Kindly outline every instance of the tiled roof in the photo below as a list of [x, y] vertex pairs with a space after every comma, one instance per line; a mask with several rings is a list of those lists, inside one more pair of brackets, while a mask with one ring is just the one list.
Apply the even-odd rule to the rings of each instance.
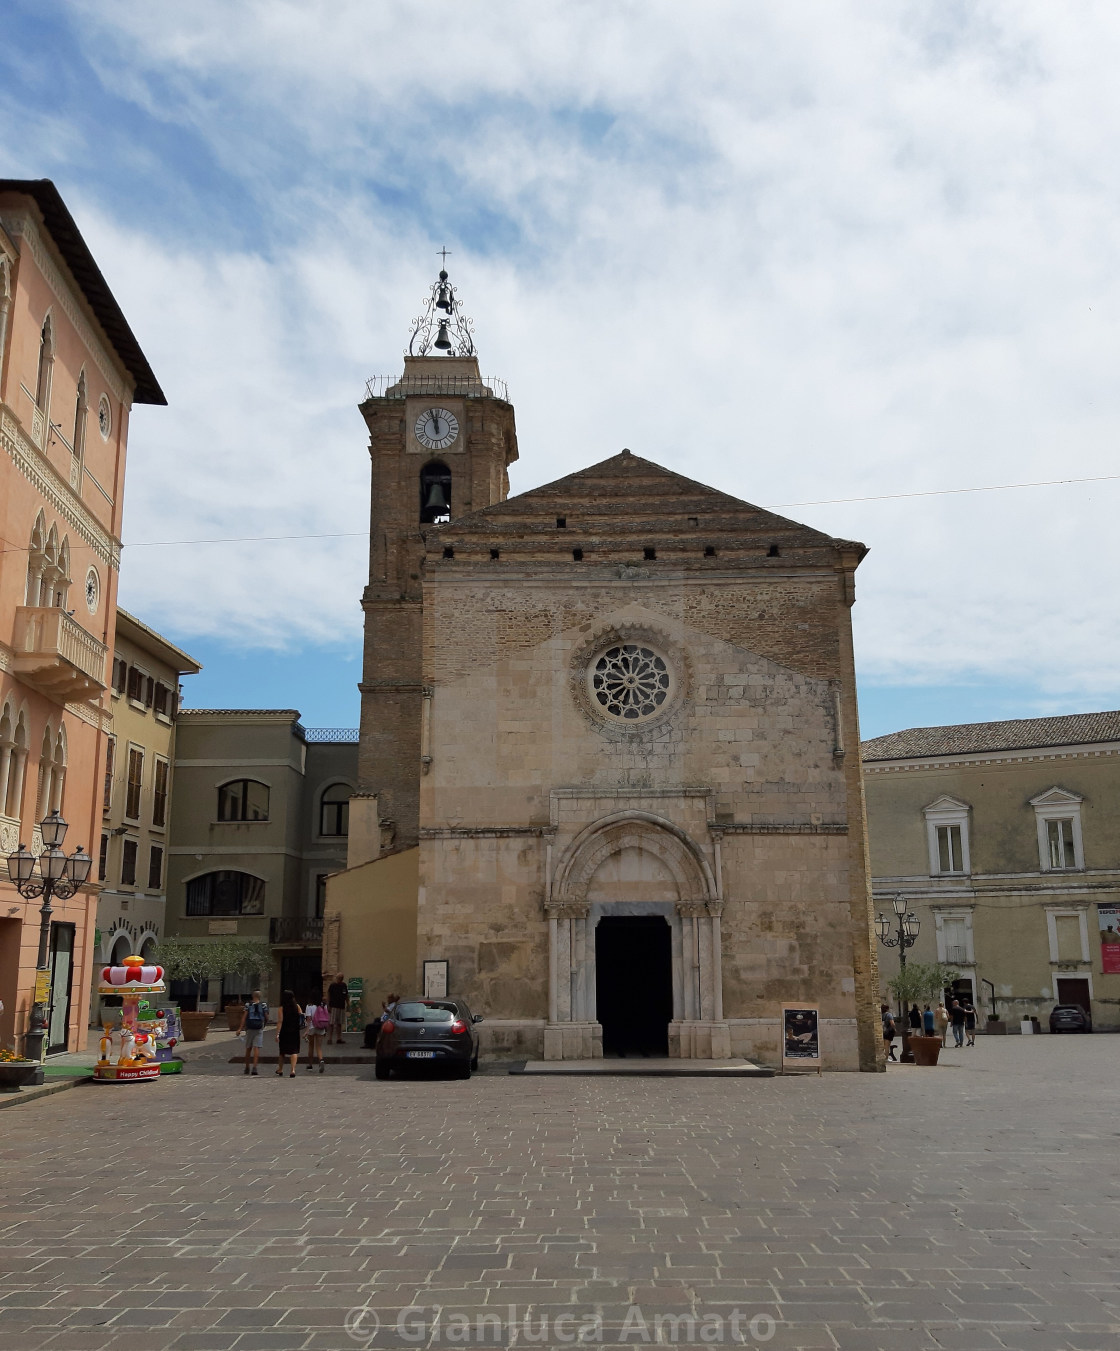
[[864, 741], [861, 748], [863, 761], [885, 761], [1120, 741], [1120, 710], [1073, 715], [908, 729]]
[[48, 179], [30, 180], [0, 178], [0, 193], [19, 193], [33, 198], [42, 214], [44, 224], [118, 356], [135, 381], [134, 403], [166, 405], [167, 401], [129, 325], [54, 183]]

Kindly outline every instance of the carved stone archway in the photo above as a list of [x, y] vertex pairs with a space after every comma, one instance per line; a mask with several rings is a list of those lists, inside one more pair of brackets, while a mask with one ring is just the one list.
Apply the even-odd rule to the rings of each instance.
[[607, 915], [664, 915], [671, 928], [673, 961], [673, 1016], [669, 1029], [670, 1055], [691, 1058], [727, 1057], [730, 1053], [729, 1029], [723, 1020], [720, 918], [722, 907], [713, 870], [698, 845], [672, 822], [647, 812], [625, 811], [592, 822], [571, 841], [555, 867], [545, 908], [549, 923], [550, 955], [549, 1021], [545, 1033], [545, 1056], [549, 1059], [594, 1058], [602, 1055], [602, 1030], [596, 1018], [595, 926]]

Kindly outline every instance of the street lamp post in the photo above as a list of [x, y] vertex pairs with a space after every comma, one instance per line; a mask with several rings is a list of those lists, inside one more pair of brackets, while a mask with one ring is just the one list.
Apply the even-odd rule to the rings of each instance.
[[[892, 928], [891, 921], [880, 912], [877, 922], [879, 940], [886, 948], [899, 948], [900, 972], [904, 972], [906, 961], [905, 953], [916, 941], [921, 923], [912, 911], [908, 912], [905, 900], [900, 894], [896, 894], [892, 903], [897, 925]], [[914, 1063], [914, 1057], [909, 1045], [909, 1026], [904, 1001], [900, 1000], [903, 1045], [901, 1059], [902, 1063]]]
[[41, 895], [40, 928], [35, 987], [29, 1026], [24, 1038], [24, 1053], [29, 1060], [42, 1062], [47, 1031], [47, 1017], [50, 1000], [50, 973], [49, 960], [50, 930], [53, 898], [66, 899], [71, 898], [87, 879], [93, 862], [83, 846], [68, 857], [61, 848], [68, 826], [56, 808], [40, 824], [44, 849], [37, 859], [22, 842], [17, 851], [7, 857], [9, 878], [23, 898], [33, 899]]

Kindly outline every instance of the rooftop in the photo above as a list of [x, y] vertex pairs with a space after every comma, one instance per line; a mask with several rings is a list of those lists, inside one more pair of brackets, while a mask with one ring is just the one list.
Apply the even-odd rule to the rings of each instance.
[[913, 759], [1120, 741], [1120, 710], [1092, 713], [933, 727], [910, 728], [862, 742], [862, 758], [866, 762]]
[[29, 180], [0, 178], [0, 194], [22, 194], [35, 200], [46, 229], [121, 362], [135, 381], [134, 403], [166, 405], [167, 401], [126, 319], [54, 183], [50, 179]]

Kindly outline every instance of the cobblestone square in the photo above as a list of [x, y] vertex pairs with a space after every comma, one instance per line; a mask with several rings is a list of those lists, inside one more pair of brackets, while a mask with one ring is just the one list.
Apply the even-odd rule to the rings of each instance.
[[765, 1080], [522, 1078], [492, 1069], [468, 1082], [374, 1081], [368, 1065], [279, 1080], [267, 1069], [255, 1081], [215, 1054], [180, 1076], [130, 1088], [87, 1085], [2, 1112], [4, 1184], [0, 1213], [0, 1351], [141, 1347], [150, 1351], [344, 1351], [363, 1346], [560, 1345], [739, 1344], [852, 1351], [1099, 1351], [1120, 1347], [1120, 1040], [1109, 1037], [982, 1038], [974, 1050], [944, 1052], [944, 1068]]

